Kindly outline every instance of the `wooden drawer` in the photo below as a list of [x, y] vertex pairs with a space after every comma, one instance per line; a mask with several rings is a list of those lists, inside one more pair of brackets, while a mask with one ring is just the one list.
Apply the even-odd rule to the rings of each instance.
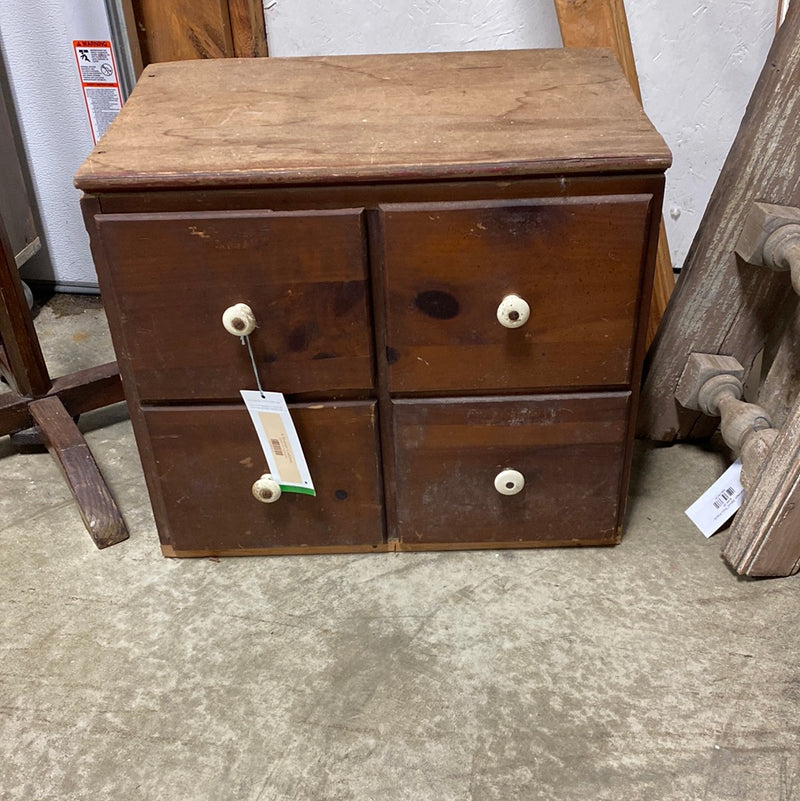
[[263, 505], [252, 496], [252, 484], [268, 468], [255, 431], [244, 406], [146, 408], [143, 415], [152, 450], [151, 491], [155, 493], [154, 508], [164, 510], [158, 528], [166, 555], [238, 554], [286, 550], [369, 550], [384, 547], [381, 477], [376, 429], [376, 407], [374, 403], [345, 402], [290, 407], [317, 492], [315, 497], [284, 492], [277, 502]]
[[[652, 194], [529, 200], [384, 205], [381, 210], [382, 267], [386, 275], [388, 385], [393, 393], [525, 390], [626, 387], [631, 379], [631, 355], [638, 318]], [[497, 306], [510, 293], [520, 296], [530, 305], [530, 319], [519, 328], [505, 328], [497, 320]]]
[[[558, 544], [608, 544], [618, 542], [621, 519], [625, 444], [630, 394], [616, 393], [483, 399], [463, 398], [429, 401], [396, 400], [393, 404], [393, 423], [395, 443], [395, 474], [398, 534], [404, 548]], [[516, 495], [500, 495], [494, 484], [497, 474], [509, 468], [519, 471], [525, 479], [524, 488]]]
[[275, 213], [259, 211], [102, 215], [94, 217], [107, 261], [111, 267], [116, 310], [109, 316], [115, 345], [144, 402], [238, 399], [238, 390], [255, 387], [248, 350], [221, 326], [221, 316], [227, 307], [243, 301], [253, 308], [259, 328], [250, 336], [264, 387], [289, 394], [313, 393], [317, 396], [340, 397], [351, 393], [364, 395], [373, 385], [371, 324], [368, 312], [365, 243], [361, 211], [354, 210]]

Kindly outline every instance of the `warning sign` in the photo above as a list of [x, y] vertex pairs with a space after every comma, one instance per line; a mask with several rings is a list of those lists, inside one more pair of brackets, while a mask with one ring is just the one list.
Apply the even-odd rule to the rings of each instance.
[[95, 41], [75, 40], [73, 46], [94, 143], [98, 141], [121, 108], [122, 100], [112, 48], [111, 41]]

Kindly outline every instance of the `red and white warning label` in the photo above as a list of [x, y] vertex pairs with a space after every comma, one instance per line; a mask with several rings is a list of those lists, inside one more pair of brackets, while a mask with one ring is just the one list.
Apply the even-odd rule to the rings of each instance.
[[94, 143], [98, 141], [121, 108], [122, 100], [111, 41], [95, 41], [75, 40], [73, 46]]

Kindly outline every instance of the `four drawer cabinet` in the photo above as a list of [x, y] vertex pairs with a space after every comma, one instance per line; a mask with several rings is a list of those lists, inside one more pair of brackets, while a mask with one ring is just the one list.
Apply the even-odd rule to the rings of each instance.
[[[229, 555], [614, 544], [621, 534], [663, 184], [670, 153], [640, 110], [610, 52], [562, 50], [182, 62], [148, 66], [125, 107], [76, 176], [108, 317], [164, 554], [171, 556]], [[263, 491], [266, 458], [240, 396], [257, 383], [285, 395], [315, 484], [316, 496]], [[255, 325], [247, 340], [236, 335], [251, 319]]]

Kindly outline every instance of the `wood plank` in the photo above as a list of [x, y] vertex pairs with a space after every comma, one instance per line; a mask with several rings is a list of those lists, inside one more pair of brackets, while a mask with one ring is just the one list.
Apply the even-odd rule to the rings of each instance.
[[118, 508], [82, 435], [70, 415], [56, 396], [32, 401], [29, 406], [31, 414], [48, 450], [57, 462], [78, 506], [83, 521], [97, 547], [104, 548], [127, 539], [129, 534]]
[[[268, 59], [223, 59], [155, 65], [146, 70], [118, 118], [76, 176], [76, 186], [87, 191], [206, 186], [213, 183], [216, 187], [303, 183], [357, 182], [458, 177], [571, 174], [585, 172], [662, 171], [670, 162], [669, 151], [640, 108], [611, 52], [576, 49]], [[315, 125], [306, 124], [313, 112]]]
[[11, 246], [6, 233], [5, 225], [0, 217], [0, 335], [13, 386], [20, 395], [44, 395], [50, 388], [51, 382], [25, 297]]
[[[611, 47], [641, 105], [642, 99], [623, 0], [554, 0], [563, 43], [567, 47]], [[657, 256], [648, 322], [647, 339], [648, 346], [653, 340], [674, 287], [674, 276], [665, 226], [662, 219], [660, 224]]]
[[765, 463], [755, 487], [746, 497], [745, 502], [735, 519], [722, 556], [739, 575], [767, 577], [787, 576], [796, 572], [800, 566], [800, 398], [797, 398], [773, 446], [771, 456]]
[[718, 353], [734, 356], [749, 371], [771, 331], [792, 311], [785, 303], [790, 293], [788, 276], [745, 265], [732, 253], [753, 200], [788, 206], [800, 206], [800, 92], [800, 3], [792, 3], [773, 44], [682, 271], [658, 333], [650, 351], [639, 416], [639, 435], [662, 441], [708, 436], [716, 422], [679, 407], [674, 399], [677, 384], [690, 352]]
[[0, 217], [4, 224], [17, 267], [23, 262], [23, 254], [36, 252], [38, 239], [35, 226], [31, 202], [24, 177], [14, 131], [13, 112], [4, 69], [0, 63], [0, 174], [3, 178], [0, 182]]
[[[54, 379], [46, 397], [58, 397], [71, 417], [119, 402], [124, 399], [122, 387], [116, 362], [111, 362], [106, 364], [90, 368]], [[3, 393], [0, 397], [0, 436], [14, 433], [31, 427], [35, 424], [28, 407], [32, 399], [15, 393]]]
[[268, 47], [263, 5], [262, 0], [228, 0], [228, 4], [234, 53], [235, 57], [268, 57]]
[[[136, 20], [142, 59], [145, 64], [195, 59], [211, 59], [235, 56], [231, 32], [230, 17], [226, 0], [132, 0], [133, 13]], [[194, 100], [198, 96], [193, 92]]]

